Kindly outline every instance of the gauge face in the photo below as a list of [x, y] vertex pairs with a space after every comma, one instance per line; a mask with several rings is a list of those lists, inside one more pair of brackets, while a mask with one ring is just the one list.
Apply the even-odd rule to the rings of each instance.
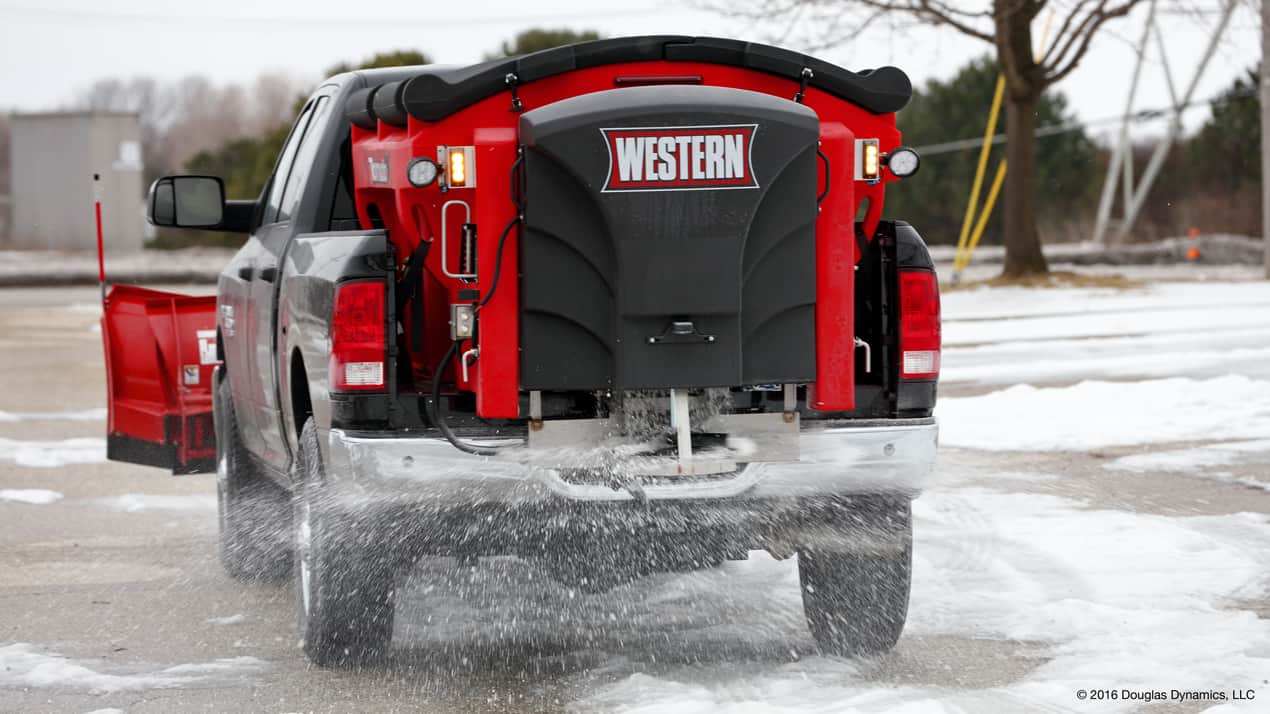
[[408, 180], [413, 186], [420, 187], [429, 185], [436, 179], [438, 172], [438, 167], [434, 162], [426, 158], [421, 158], [413, 161], [408, 168]]
[[917, 172], [920, 164], [919, 158], [916, 152], [911, 149], [905, 147], [901, 147], [891, 152], [887, 158], [887, 165], [893, 174], [900, 177], [905, 177], [910, 176]]

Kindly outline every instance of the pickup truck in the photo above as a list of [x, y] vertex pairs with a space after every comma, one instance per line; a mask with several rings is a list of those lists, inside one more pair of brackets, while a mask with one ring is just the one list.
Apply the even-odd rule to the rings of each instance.
[[250, 235], [220, 276], [214, 300], [119, 285], [107, 297], [103, 323], [110, 395], [109, 457], [186, 473], [216, 470], [222, 565], [237, 579], [292, 579], [304, 652], [319, 665], [359, 665], [386, 654], [393, 631], [394, 590], [419, 558], [523, 556], [572, 589], [598, 593], [646, 574], [711, 567], [757, 550], [797, 559], [808, 628], [823, 652], [846, 656], [883, 652], [897, 643], [907, 615], [912, 550], [910, 505], [936, 459], [937, 427], [933, 415], [940, 358], [939, 290], [930, 255], [913, 226], [881, 218], [885, 188], [918, 170], [918, 154], [901, 145], [894, 116], [912, 96], [908, 77], [892, 66], [855, 73], [796, 52], [729, 39], [653, 35], [588, 42], [470, 66], [419, 66], [349, 72], [324, 81], [304, 105], [258, 200], [227, 200], [216, 176], [165, 176], [150, 189], [152, 224]]

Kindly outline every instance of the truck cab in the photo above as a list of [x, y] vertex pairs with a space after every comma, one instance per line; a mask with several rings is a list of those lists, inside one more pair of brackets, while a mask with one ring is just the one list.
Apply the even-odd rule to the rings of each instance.
[[[794, 52], [736, 40], [661, 36], [593, 41], [467, 67], [422, 66], [346, 73], [324, 82], [304, 105], [260, 198], [227, 202], [217, 177], [167, 176], [152, 187], [150, 214], [155, 225], [244, 232], [250, 236], [219, 277], [215, 302], [132, 288], [112, 291], [103, 320], [111, 389], [110, 456], [185, 472], [216, 468], [223, 564], [236, 578], [292, 578], [306, 654], [319, 664], [356, 664], [384, 656], [391, 641], [394, 585], [419, 558], [516, 555], [533, 560], [559, 581], [594, 592], [651, 572], [707, 567], [760, 549], [798, 560], [809, 627], [823, 650], [845, 655], [879, 652], [895, 644], [906, 618], [911, 557], [910, 506], [933, 464], [938, 431], [933, 417], [940, 353], [938, 283], [924, 243], [912, 225], [882, 218], [885, 190], [917, 169], [917, 154], [901, 145], [894, 117], [912, 93], [907, 76], [891, 66], [855, 73]], [[194, 379], [185, 356], [199, 338], [206, 341]], [[175, 347], [140, 361], [144, 341]], [[144, 420], [128, 416], [144, 382]], [[188, 424], [215, 424], [197, 444]]]

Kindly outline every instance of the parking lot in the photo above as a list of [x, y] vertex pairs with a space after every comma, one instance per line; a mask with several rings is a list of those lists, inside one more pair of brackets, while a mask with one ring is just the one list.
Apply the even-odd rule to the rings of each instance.
[[946, 293], [941, 462], [926, 494], [916, 502], [914, 587], [907, 631], [895, 652], [872, 660], [820, 657], [802, 618], [796, 563], [759, 553], [704, 573], [652, 576], [599, 596], [570, 591], [515, 559], [487, 559], [470, 568], [443, 559], [421, 565], [400, 597], [393, 655], [384, 666], [363, 672], [311, 669], [297, 645], [289, 587], [234, 583], [218, 567], [214, 476], [184, 476], [104, 461], [105, 397], [96, 288], [0, 290], [0, 691], [2, 711], [393, 711], [432, 707], [460, 711], [631, 711], [849, 708], [866, 711], [1117, 711], [1149, 706], [1140, 699], [1094, 702], [1077, 697], [1081, 690], [1225, 692], [1228, 700], [1169, 698], [1149, 711], [1199, 711], [1215, 705], [1254, 707], [1228, 699], [1233, 690], [1270, 693], [1270, 304], [1270, 286], [1263, 282], [1172, 282], [1123, 288], [987, 289]]

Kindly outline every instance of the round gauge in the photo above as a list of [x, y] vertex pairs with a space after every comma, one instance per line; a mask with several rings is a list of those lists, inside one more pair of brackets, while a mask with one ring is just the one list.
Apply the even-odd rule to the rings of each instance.
[[429, 185], [436, 180], [438, 173], [438, 167], [436, 163], [426, 157], [424, 158], [416, 158], [409, 165], [407, 171], [407, 177], [410, 184], [416, 187], [424, 187]]
[[916, 173], [920, 165], [919, 155], [913, 149], [906, 147], [900, 147], [890, 152], [887, 158], [887, 166], [894, 175], [902, 178], [910, 176]]

